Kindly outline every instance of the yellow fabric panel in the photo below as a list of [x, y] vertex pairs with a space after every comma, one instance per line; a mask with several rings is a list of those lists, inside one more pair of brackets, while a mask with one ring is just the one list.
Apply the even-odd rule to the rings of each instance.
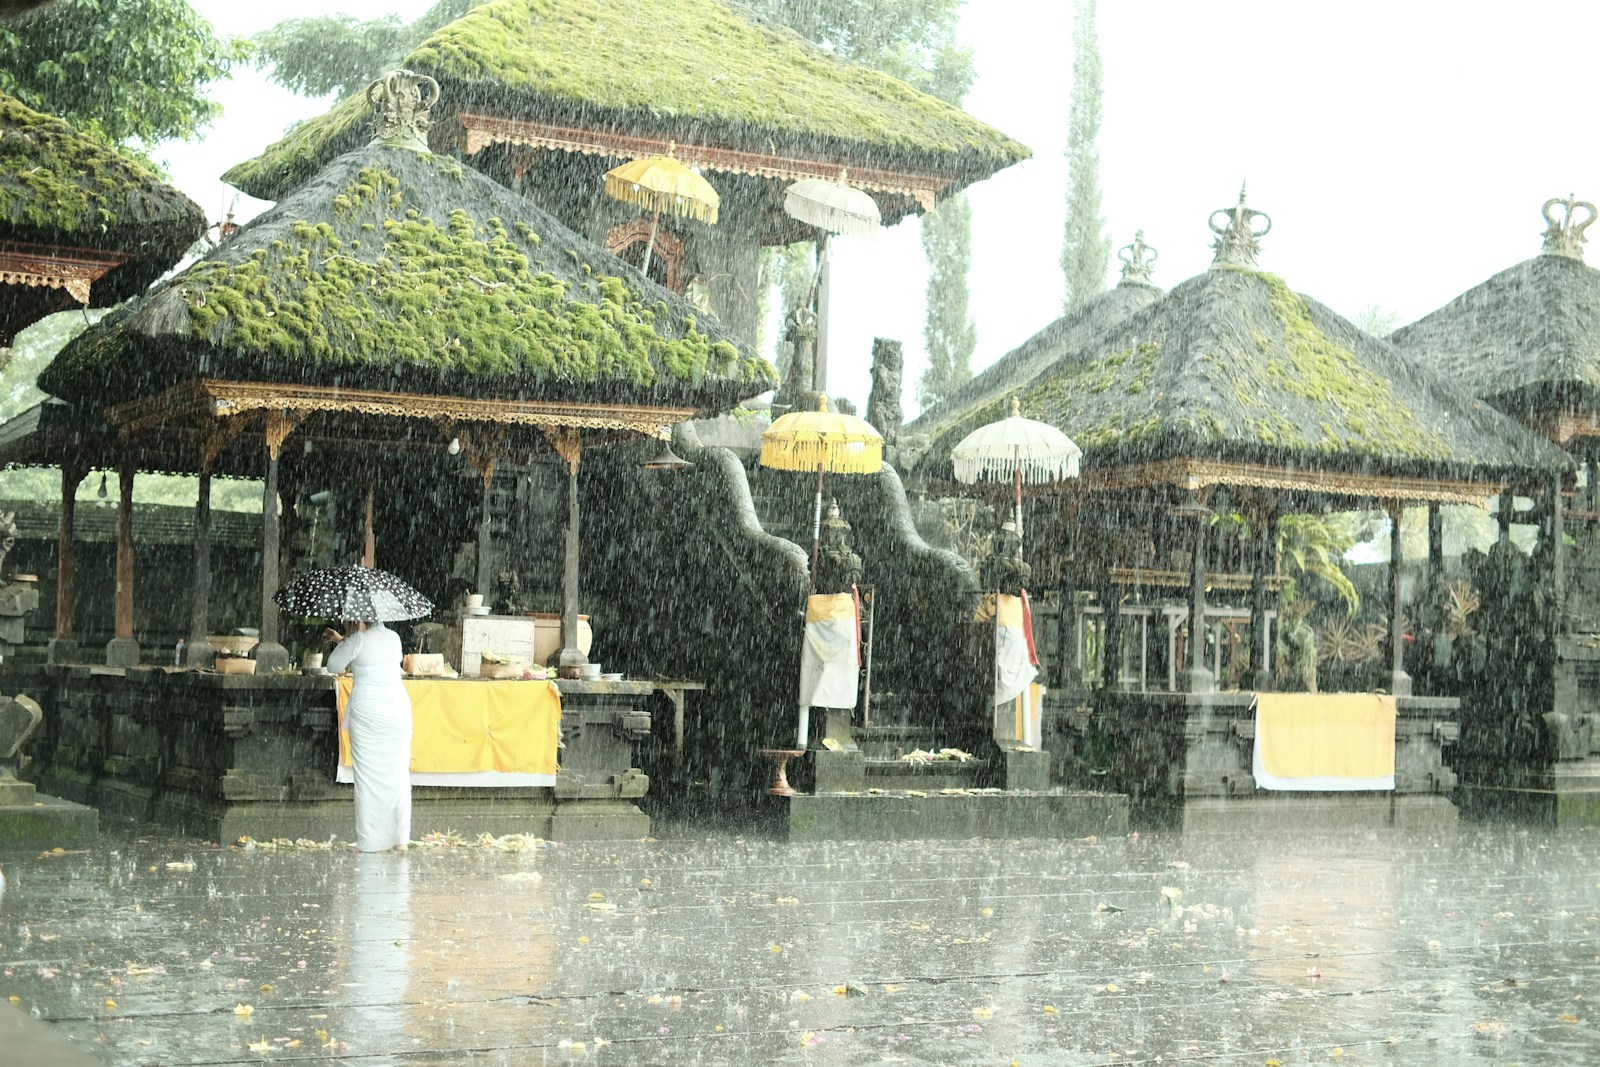
[[814, 622], [855, 620], [856, 612], [854, 597], [848, 593], [838, 594], [814, 594], [808, 597], [806, 622]]
[[1396, 703], [1392, 694], [1292, 694], [1261, 693], [1257, 698], [1257, 745], [1261, 753], [1263, 769], [1273, 775], [1290, 778], [1333, 777], [1368, 779], [1394, 775]]
[[[521, 773], [556, 774], [560, 715], [560, 692], [553, 682], [510, 680], [474, 681], [428, 679], [408, 679], [403, 681], [413, 706], [412, 772], [457, 773], [487, 771]], [[354, 681], [347, 675], [336, 679], [341, 763], [350, 766], [349, 740], [343, 717]]]

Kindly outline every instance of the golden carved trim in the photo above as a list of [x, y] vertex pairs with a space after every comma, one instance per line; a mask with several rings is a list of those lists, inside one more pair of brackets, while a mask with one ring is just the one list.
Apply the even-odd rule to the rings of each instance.
[[1303, 469], [1293, 470], [1269, 466], [1184, 458], [1142, 464], [1086, 470], [1073, 482], [1063, 483], [1066, 488], [1087, 491], [1107, 491], [1167, 485], [1193, 491], [1221, 485], [1358, 497], [1382, 500], [1480, 504], [1487, 498], [1502, 492], [1510, 483], [1503, 479], [1475, 482], [1399, 477], [1330, 470]]
[[106, 418], [129, 433], [167, 424], [199, 412], [224, 419], [260, 410], [277, 410], [285, 413], [344, 412], [395, 418], [532, 426], [613, 430], [650, 435], [694, 416], [694, 408], [475, 398], [348, 389], [337, 387], [198, 379], [183, 383], [159, 394], [106, 408]]
[[556, 452], [568, 465], [569, 473], [575, 475], [578, 468], [582, 449], [581, 436], [577, 429], [562, 427], [540, 427]]
[[582, 128], [464, 112], [459, 117], [464, 132], [463, 151], [470, 156], [493, 144], [500, 143], [625, 159], [664, 155], [671, 149], [684, 164], [711, 170], [788, 181], [810, 178], [837, 179], [841, 166], [848, 166], [851, 184], [864, 189], [910, 196], [926, 211], [933, 211], [938, 194], [956, 182], [955, 176], [892, 170], [859, 165], [859, 161], [832, 157], [826, 159], [779, 155], [710, 144], [691, 145], [668, 138]]
[[281, 409], [267, 409], [264, 430], [264, 438], [269, 457], [273, 460], [278, 460], [283, 443], [308, 413], [304, 411], [292, 411]]
[[91, 285], [111, 270], [133, 258], [129, 253], [70, 248], [14, 242], [0, 242], [0, 283], [33, 287], [63, 289], [81, 304], [87, 305], [90, 299]]

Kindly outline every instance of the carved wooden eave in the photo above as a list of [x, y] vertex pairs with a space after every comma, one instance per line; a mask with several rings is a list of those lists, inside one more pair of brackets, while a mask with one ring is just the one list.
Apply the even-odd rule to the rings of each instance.
[[848, 166], [851, 185], [874, 192], [903, 195], [912, 198], [924, 211], [933, 211], [940, 196], [960, 181], [955, 175], [885, 169], [838, 157], [810, 157], [760, 152], [706, 143], [694, 145], [670, 138], [582, 128], [505, 117], [463, 112], [458, 115], [460, 147], [468, 157], [499, 143], [580, 154], [630, 159], [667, 154], [670, 148], [683, 163], [709, 170], [787, 181], [815, 178], [837, 180], [841, 166]]
[[43, 287], [63, 290], [81, 305], [89, 305], [92, 285], [111, 270], [129, 261], [133, 256], [129, 253], [6, 241], [0, 241], [0, 283], [33, 287]]
[[266, 410], [300, 417], [317, 412], [341, 412], [401, 419], [529, 426], [544, 429], [556, 428], [616, 431], [652, 435], [694, 416], [694, 409], [689, 407], [474, 398], [362, 390], [323, 386], [198, 379], [181, 384], [159, 394], [108, 407], [104, 414], [127, 435], [192, 420], [227, 419]]
[[1484, 501], [1510, 487], [1511, 481], [1501, 477], [1476, 482], [1406, 477], [1323, 469], [1291, 468], [1192, 458], [1180, 458], [1149, 463], [1084, 470], [1079, 478], [1056, 484], [1069, 492], [1091, 493], [1168, 486], [1184, 491], [1200, 491], [1219, 486], [1308, 493], [1323, 496], [1392, 501], [1482, 505]]
[[[1144, 587], [1191, 588], [1193, 576], [1188, 570], [1181, 571], [1115, 566], [1106, 571], [1109, 580], [1114, 584]], [[1247, 573], [1222, 573], [1207, 571], [1206, 584], [1208, 590], [1242, 591], [1252, 588], [1253, 576]], [[1289, 580], [1281, 575], [1271, 575], [1264, 578], [1269, 592], [1280, 592]]]

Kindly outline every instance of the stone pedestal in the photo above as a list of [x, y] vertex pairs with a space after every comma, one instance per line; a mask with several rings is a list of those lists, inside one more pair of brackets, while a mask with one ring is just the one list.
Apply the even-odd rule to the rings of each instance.
[[138, 642], [131, 638], [114, 638], [106, 644], [105, 655], [105, 664], [110, 667], [127, 668], [140, 666], [141, 652]]
[[71, 638], [52, 638], [47, 644], [47, 662], [52, 665], [61, 665], [77, 662], [79, 657], [79, 647], [77, 642]]
[[1004, 761], [1003, 772], [1004, 776], [1003, 789], [1019, 791], [1044, 791], [1050, 787], [1051, 758], [1049, 753], [1041, 750], [1003, 749], [1002, 753]]
[[822, 709], [824, 720], [823, 739], [837, 744], [837, 749], [824, 746], [814, 750], [809, 754], [813, 764], [814, 777], [813, 790], [818, 793], [858, 792], [865, 788], [866, 763], [864, 754], [854, 739], [852, 731], [853, 709], [830, 709]]

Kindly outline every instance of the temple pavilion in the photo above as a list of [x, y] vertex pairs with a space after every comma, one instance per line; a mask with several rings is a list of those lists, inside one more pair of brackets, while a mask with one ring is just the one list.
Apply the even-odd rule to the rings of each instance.
[[[1215, 256], [1212, 266], [1062, 358], [1016, 389], [1023, 413], [1066, 431], [1083, 448], [1082, 477], [1035, 489], [1025, 533], [1031, 558], [1081, 607], [1074, 640], [1062, 641], [1061, 656], [1081, 663], [1090, 629], [1101, 651], [1100, 706], [1120, 709], [1106, 721], [1127, 748], [1118, 755], [1124, 788], [1134, 795], [1222, 795], [1251, 787], [1248, 765], [1236, 766], [1232, 737], [1207, 740], [1211, 727], [1183, 732], [1184, 717], [1164, 709], [1173, 704], [1230, 730], [1218, 707], [1251, 704], [1250, 692], [1294, 687], [1293, 672], [1274, 672], [1271, 624], [1281, 579], [1275, 553], [1281, 517], [1368, 507], [1391, 513], [1393, 560], [1401, 558], [1399, 514], [1408, 502], [1480, 503], [1514, 484], [1551, 482], [1570, 466], [1561, 451], [1460, 390], [1424, 363], [1367, 334], [1257, 266], [1258, 244], [1271, 222], [1241, 195], [1238, 205], [1212, 214]], [[1449, 734], [1450, 707], [1413, 693], [1404, 662], [1406, 615], [1398, 564], [1391, 565], [1382, 688], [1400, 698], [1402, 727], [1411, 707], [1420, 713], [1419, 734]], [[917, 469], [934, 483], [950, 482], [950, 449], [973, 429], [1004, 416], [1006, 399], [975, 406], [935, 439]], [[1435, 745], [1403, 788], [1441, 794], [1451, 782]], [[1219, 612], [1212, 604], [1242, 594], [1247, 607]], [[1217, 690], [1242, 685], [1239, 698]]]
[[[1543, 817], [1594, 825], [1600, 817], [1600, 659], [1592, 636], [1600, 631], [1600, 335], [1600, 272], [1583, 261], [1584, 232], [1596, 217], [1595, 205], [1570, 197], [1548, 199], [1541, 209], [1546, 225], [1541, 253], [1508, 268], [1390, 336], [1396, 348], [1461, 384], [1472, 394], [1566, 451], [1578, 469], [1577, 477], [1528, 478], [1511, 485], [1496, 509], [1498, 539], [1488, 554], [1452, 584], [1434, 583], [1429, 591], [1437, 638], [1430, 665], [1442, 690], [1467, 695], [1461, 750], [1463, 793], [1472, 807], [1523, 807]], [[1539, 530], [1531, 556], [1512, 548], [1511, 527], [1532, 524]], [[1467, 625], [1448, 626], [1448, 617], [1464, 601], [1476, 607]]]
[[[783, 212], [784, 191], [797, 179], [840, 179], [874, 197], [885, 225], [933, 208], [944, 198], [1029, 156], [1027, 148], [956, 108], [882, 73], [845, 61], [784, 30], [748, 22], [721, 0], [616, 0], [602, 5], [536, 0], [491, 0], [435, 32], [401, 62], [403, 67], [437, 79], [444, 93], [429, 140], [435, 151], [454, 155], [542, 207], [607, 250], [638, 264], [652, 231], [652, 219], [603, 196], [602, 175], [623, 160], [670, 154], [707, 176], [722, 198], [716, 225], [663, 217], [652, 244], [651, 276], [680, 294], [698, 277], [712, 309], [732, 332], [753, 342], [759, 323], [759, 248], [813, 239], [817, 231]], [[223, 177], [253, 196], [276, 200], [363, 138], [363, 104], [354, 98], [299, 126], [257, 158], [237, 165]]]
[[110, 307], [139, 292], [168, 269], [203, 235], [206, 221], [198, 205], [162, 182], [149, 168], [100, 141], [77, 133], [61, 120], [35, 112], [12, 97], [0, 93], [0, 346], [8, 346], [20, 330], [51, 313], [75, 307]]

